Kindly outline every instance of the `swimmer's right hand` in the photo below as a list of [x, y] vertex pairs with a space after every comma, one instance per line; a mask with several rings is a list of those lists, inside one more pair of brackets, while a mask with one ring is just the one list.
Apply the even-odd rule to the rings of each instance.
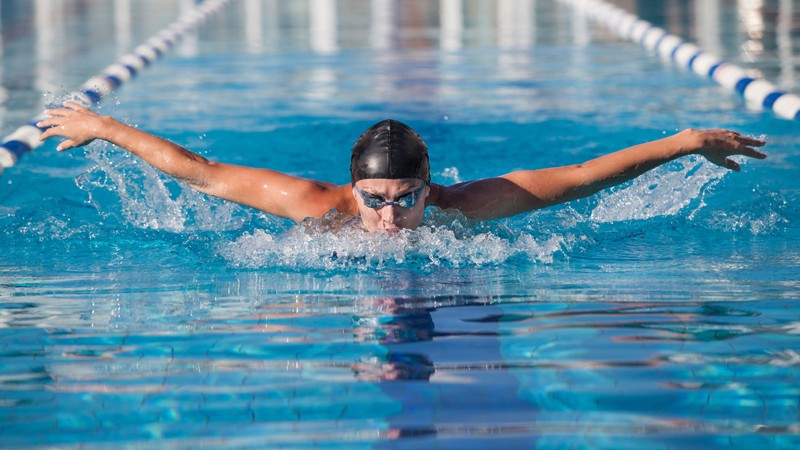
[[61, 151], [86, 145], [98, 138], [103, 138], [102, 134], [103, 130], [107, 129], [113, 119], [106, 117], [102, 117], [81, 105], [77, 103], [68, 101], [64, 103], [64, 108], [46, 110], [45, 114], [50, 117], [37, 123], [37, 127], [49, 127], [40, 135], [40, 140], [44, 140], [50, 137], [59, 136], [67, 139], [57, 146], [57, 150]]

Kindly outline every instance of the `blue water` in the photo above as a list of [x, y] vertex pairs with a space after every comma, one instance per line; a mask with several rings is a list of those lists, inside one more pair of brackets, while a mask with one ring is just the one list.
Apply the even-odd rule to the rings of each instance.
[[[788, 448], [799, 444], [800, 354], [800, 227], [797, 125], [742, 106], [740, 99], [707, 81], [664, 64], [632, 44], [617, 42], [596, 29], [586, 46], [574, 43], [567, 10], [538, 5], [534, 41], [515, 49], [486, 42], [478, 25], [466, 27], [463, 48], [447, 51], [428, 41], [400, 40], [388, 49], [371, 48], [362, 10], [339, 18], [343, 30], [335, 53], [310, 50], [303, 31], [284, 25], [256, 52], [236, 33], [241, 4], [203, 29], [195, 52], [176, 53], [154, 65], [101, 106], [100, 111], [180, 143], [212, 159], [346, 184], [350, 145], [367, 126], [388, 116], [408, 122], [429, 144], [433, 181], [444, 184], [531, 168], [576, 163], [688, 127], [728, 127], [767, 139], [767, 161], [744, 161], [742, 173], [729, 173], [699, 159], [684, 158], [595, 197], [500, 221], [476, 223], [430, 209], [422, 228], [390, 238], [346, 231], [334, 234], [315, 222], [301, 225], [197, 194], [104, 142], [59, 155], [50, 142], [0, 177], [0, 440], [2, 446], [166, 447], [507, 448]], [[3, 131], [12, 131], [11, 117], [37, 114], [12, 92]], [[41, 93], [44, 104], [57, 104], [76, 83]], [[435, 36], [436, 27], [419, 30], [401, 21], [398, 36]]]

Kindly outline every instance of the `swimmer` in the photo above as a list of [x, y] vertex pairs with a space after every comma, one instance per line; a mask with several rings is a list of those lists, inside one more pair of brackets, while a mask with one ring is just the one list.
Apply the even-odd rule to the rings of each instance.
[[343, 214], [359, 218], [365, 230], [393, 232], [419, 227], [423, 219], [425, 208], [430, 206], [459, 211], [467, 217], [486, 220], [508, 217], [589, 196], [607, 188], [623, 183], [663, 164], [686, 155], [698, 154], [717, 165], [735, 171], [741, 167], [729, 157], [736, 155], [762, 159], [767, 156], [755, 148], [765, 145], [764, 141], [744, 136], [736, 132], [721, 129], [703, 130], [688, 129], [674, 135], [614, 152], [580, 164], [534, 170], [515, 171], [501, 176], [470, 181], [447, 186], [431, 183], [427, 147], [419, 135], [406, 125], [395, 120], [384, 120], [370, 127], [356, 142], [352, 150], [350, 171], [352, 183], [341, 185], [301, 178], [270, 170], [213, 162], [171, 142], [124, 124], [108, 116], [101, 116], [74, 102], [66, 102], [63, 108], [46, 110], [48, 117], [36, 125], [47, 128], [40, 139], [58, 136], [65, 138], [56, 149], [61, 151], [86, 145], [96, 139], [108, 141], [139, 157], [159, 170], [187, 184], [198, 191], [300, 222], [309, 217], [320, 218], [333, 209]]

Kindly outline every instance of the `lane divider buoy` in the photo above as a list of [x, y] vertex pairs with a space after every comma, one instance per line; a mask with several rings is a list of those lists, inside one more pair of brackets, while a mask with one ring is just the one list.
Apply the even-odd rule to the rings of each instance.
[[767, 80], [750, 74], [747, 70], [725, 61], [721, 58], [703, 50], [695, 45], [667, 32], [663, 29], [603, 0], [559, 0], [582, 12], [589, 18], [608, 27], [622, 38], [642, 45], [665, 60], [670, 61], [701, 76], [710, 78], [722, 86], [741, 95], [748, 104], [772, 111], [779, 117], [790, 120], [800, 120], [800, 96], [786, 92]]
[[[78, 90], [70, 93], [68, 97], [87, 106], [98, 103], [106, 96], [129, 80], [139, 72], [167, 53], [188, 34], [230, 2], [232, 0], [208, 0], [183, 14], [180, 18], [100, 72], [83, 83]], [[41, 145], [40, 137], [46, 128], [40, 128], [35, 124], [47, 117], [41, 114], [28, 123], [19, 127], [0, 142], [0, 175], [5, 168], [14, 166], [22, 156]]]

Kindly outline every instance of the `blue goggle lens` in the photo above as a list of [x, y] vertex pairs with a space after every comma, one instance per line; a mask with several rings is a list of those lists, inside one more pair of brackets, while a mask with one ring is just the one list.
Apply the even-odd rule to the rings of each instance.
[[404, 208], [412, 208], [416, 203], [422, 190], [425, 186], [424, 183], [421, 187], [400, 197], [393, 201], [387, 201], [382, 198], [366, 193], [357, 187], [356, 188], [357, 191], [361, 196], [366, 207], [373, 209], [378, 209], [386, 205], [395, 205]]

